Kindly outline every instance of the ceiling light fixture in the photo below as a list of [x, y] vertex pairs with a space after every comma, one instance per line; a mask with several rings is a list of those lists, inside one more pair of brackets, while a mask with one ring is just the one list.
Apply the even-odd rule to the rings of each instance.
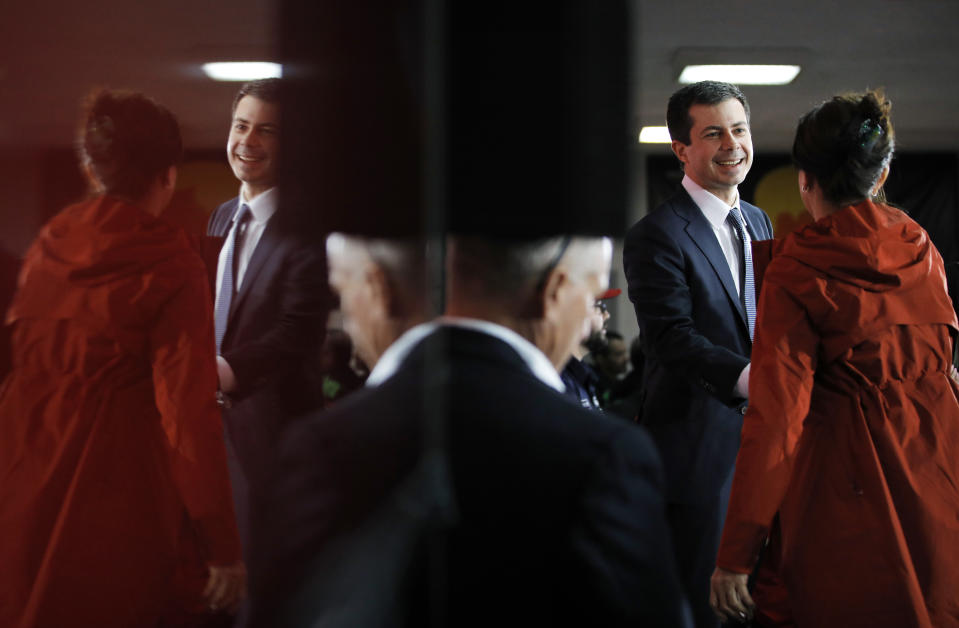
[[643, 126], [639, 135], [639, 142], [647, 144], [671, 144], [671, 138], [667, 127], [663, 126]]
[[784, 85], [793, 81], [802, 69], [799, 65], [766, 65], [760, 64], [728, 65], [712, 64], [710, 65], [685, 65], [678, 79], [680, 83], [688, 84], [706, 80], [722, 81], [739, 85]]
[[211, 79], [219, 81], [245, 81], [268, 78], [278, 78], [282, 76], [282, 65], [274, 62], [211, 62], [202, 65], [203, 72]]

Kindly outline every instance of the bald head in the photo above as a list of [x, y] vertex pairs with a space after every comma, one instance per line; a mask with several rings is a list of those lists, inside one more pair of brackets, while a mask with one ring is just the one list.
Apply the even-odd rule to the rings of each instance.
[[406, 330], [430, 318], [432, 314], [429, 303], [425, 244], [419, 240], [393, 240], [364, 238], [335, 233], [326, 238], [330, 286], [339, 297], [344, 329], [351, 338], [361, 359], [372, 368], [385, 350]]

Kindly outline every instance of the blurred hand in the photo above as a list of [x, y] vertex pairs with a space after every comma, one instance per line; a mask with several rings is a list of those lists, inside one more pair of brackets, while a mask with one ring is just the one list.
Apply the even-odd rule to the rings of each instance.
[[710, 586], [710, 604], [717, 617], [723, 622], [733, 620], [744, 622], [751, 619], [755, 606], [747, 588], [748, 574], [741, 574], [725, 570], [717, 567], [711, 577]]
[[246, 569], [242, 562], [238, 561], [232, 565], [222, 566], [209, 566], [210, 575], [203, 594], [206, 603], [211, 611], [224, 611], [235, 613], [241, 600], [246, 597], [247, 579]]
[[233, 371], [228, 362], [221, 356], [216, 356], [216, 363], [220, 390], [226, 393], [232, 393], [236, 388], [236, 379]]

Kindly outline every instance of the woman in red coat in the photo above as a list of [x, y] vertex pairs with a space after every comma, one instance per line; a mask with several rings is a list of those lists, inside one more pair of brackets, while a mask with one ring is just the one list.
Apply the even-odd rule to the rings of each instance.
[[203, 625], [213, 610], [234, 606], [245, 587], [215, 393], [217, 387], [211, 303], [204, 266], [183, 233], [157, 219], [172, 196], [181, 144], [177, 122], [170, 112], [140, 94], [102, 91], [91, 96], [81, 122], [78, 152], [96, 193], [91, 199], [66, 208], [45, 226], [27, 254], [7, 323], [13, 325], [13, 370], [0, 391], [0, 623], [4, 627]]
[[729, 507], [712, 584], [711, 603], [722, 618], [753, 612], [753, 601], [745, 585], [767, 534], [770, 540], [764, 560], [765, 572], [775, 570], [781, 586], [755, 589], [757, 624], [809, 627], [959, 627], [959, 401], [950, 373], [956, 317], [947, 294], [943, 261], [925, 231], [902, 212], [873, 199], [888, 174], [894, 143], [888, 103], [879, 91], [832, 98], [801, 118], [793, 148], [803, 202], [816, 221], [778, 243], [763, 280], [749, 386], [750, 404], [745, 419]]

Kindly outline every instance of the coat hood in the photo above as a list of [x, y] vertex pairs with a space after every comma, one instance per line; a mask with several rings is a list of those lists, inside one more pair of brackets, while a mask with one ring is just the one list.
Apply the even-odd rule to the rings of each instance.
[[102, 196], [67, 207], [47, 223], [27, 252], [18, 283], [18, 289], [7, 317], [7, 323], [24, 316], [72, 317], [92, 290], [129, 279], [137, 281], [151, 273], [154, 281], [164, 277], [176, 282], [201, 263], [196, 256], [185, 255], [190, 246], [188, 238], [181, 230], [149, 214], [134, 204], [116, 197]]
[[866, 201], [844, 208], [803, 228], [784, 242], [782, 253], [795, 259], [832, 279], [853, 285], [866, 291], [877, 292], [910, 287], [928, 278], [938, 257], [934, 247], [926, 232], [902, 211], [886, 205]]

